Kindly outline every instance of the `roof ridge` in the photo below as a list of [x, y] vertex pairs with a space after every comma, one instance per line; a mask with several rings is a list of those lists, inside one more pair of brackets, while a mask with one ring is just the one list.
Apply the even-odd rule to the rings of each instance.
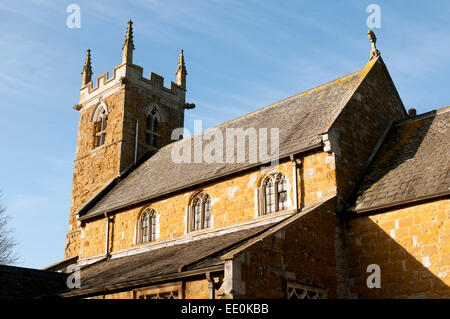
[[398, 126], [402, 125], [416, 121], [421, 120], [438, 115], [444, 114], [448, 112], [450, 112], [450, 106], [446, 106], [436, 109], [420, 114], [416, 115], [416, 116], [404, 119], [398, 120], [394, 122], [393, 126]]
[[446, 107], [396, 122], [396, 126], [391, 130], [388, 137], [381, 147], [378, 153], [356, 188], [354, 198], [350, 202], [349, 210], [359, 213], [379, 211], [401, 205], [407, 205], [416, 202], [450, 194], [448, 168], [450, 162], [446, 152], [448, 143], [450, 107]]
[[231, 122], [250, 115], [258, 113], [271, 107], [274, 107], [279, 103], [289, 100], [307, 93], [311, 91], [316, 90], [322, 87], [327, 86], [341, 79], [343, 79], [357, 74], [358, 73], [362, 72], [363, 69], [359, 69], [361, 70], [358, 70], [340, 77], [336, 78], [335, 79], [321, 84], [307, 90], [300, 92], [288, 97], [282, 99], [265, 106], [245, 114], [240, 116], [236, 118], [220, 124], [216, 126], [219, 126]]
[[34, 273], [34, 275], [49, 275], [53, 276], [54, 274], [62, 276], [66, 274], [43, 269], [41, 269], [25, 267], [10, 265], [0, 265], [0, 268], [2, 268], [2, 272], [9, 272], [24, 271], [28, 271]]
[[318, 89], [322, 87], [327, 86], [341, 79], [347, 78], [362, 72], [364, 68], [347, 74], [330, 81], [323, 83], [314, 87], [282, 99], [262, 107], [248, 113], [246, 113], [228, 121], [224, 122], [212, 127], [206, 129], [196, 134], [194, 134], [186, 138], [181, 139], [173, 142], [161, 148], [162, 149], [168, 147], [172, 147], [176, 144], [182, 141], [186, 141], [191, 139], [204, 133], [205, 131], [224, 126], [228, 123], [234, 122], [249, 116], [260, 112], [268, 109], [275, 106], [280, 103], [289, 100], [307, 93]]
[[[127, 188], [126, 179], [130, 182], [136, 177], [136, 184], [144, 181], [147, 170], [152, 171], [155, 164], [162, 160], [161, 166], [165, 159], [170, 160], [171, 153], [178, 147], [183, 147], [201, 136], [210, 129], [219, 129], [223, 134], [227, 127], [237, 128], [240, 124], [245, 129], [252, 127], [260, 128], [276, 126], [286, 130], [282, 141], [277, 160], [292, 154], [304, 152], [322, 146], [322, 139], [320, 135], [325, 131], [331, 119], [335, 118], [335, 112], [340, 113], [359, 85], [372, 64], [367, 63], [364, 68], [350, 73], [273, 103], [229, 121], [220, 124], [188, 137], [173, 142], [164, 146], [138, 168], [112, 188], [108, 193], [121, 194], [120, 187]], [[228, 166], [226, 162], [221, 162], [217, 165], [209, 166], [203, 166], [206, 170], [206, 175], [194, 178], [189, 183], [181, 182], [167, 184], [161, 180], [156, 180], [152, 191], [145, 189], [141, 191], [130, 191], [128, 195], [120, 196], [111, 202], [105, 199], [106, 195], [83, 215], [83, 220], [106, 212], [115, 210], [160, 196], [164, 195], [221, 177], [265, 164], [259, 161], [255, 163], [247, 163]], [[307, 128], [296, 134], [299, 123]], [[270, 121], [265, 119], [267, 114], [271, 117]], [[318, 113], [317, 118], [310, 115]], [[146, 181], [145, 185], [153, 183]], [[188, 147], [192, 151], [192, 144]], [[188, 171], [186, 175], [192, 177]]]

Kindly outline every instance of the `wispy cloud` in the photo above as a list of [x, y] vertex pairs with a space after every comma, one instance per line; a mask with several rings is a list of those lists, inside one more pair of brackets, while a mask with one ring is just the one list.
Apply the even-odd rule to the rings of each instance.
[[[0, 3], [0, 12], [9, 16], [17, 16], [25, 19], [30, 22], [47, 28], [54, 29], [58, 28], [58, 25], [53, 18], [53, 14], [56, 12], [61, 11], [61, 13], [65, 12], [65, 7], [62, 2], [52, 1], [40, 1], [36, 0], [28, 1], [23, 1], [20, 0], [16, 1], [12, 1], [4, 2]], [[3, 31], [10, 31], [10, 29], [6, 29], [8, 30]]]
[[17, 195], [13, 197], [8, 204], [8, 209], [9, 213], [13, 215], [13, 216], [27, 214], [27, 217], [30, 217], [39, 213], [40, 212], [36, 209], [41, 206], [50, 199], [43, 196], [32, 195], [28, 195], [20, 194], [22, 195]]

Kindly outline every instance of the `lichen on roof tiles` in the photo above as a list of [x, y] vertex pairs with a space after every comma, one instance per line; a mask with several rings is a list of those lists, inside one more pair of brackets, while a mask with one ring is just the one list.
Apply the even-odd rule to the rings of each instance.
[[[331, 124], [353, 94], [360, 82], [364, 73], [360, 70], [324, 84], [274, 103], [245, 115], [215, 127], [223, 132], [228, 128], [241, 128], [245, 130], [249, 128], [268, 128], [279, 128], [279, 154], [284, 155], [293, 153], [312, 146], [322, 142], [321, 135], [328, 130]], [[203, 163], [175, 163], [171, 158], [172, 148], [180, 143], [189, 143], [194, 137], [190, 137], [168, 145], [162, 148], [110, 191], [89, 210], [83, 214], [84, 219], [108, 211], [118, 209], [132, 203], [146, 200], [203, 182], [241, 170], [248, 168], [249, 164], [248, 159], [243, 163], [215, 163], [211, 164]], [[269, 134], [268, 145], [272, 142]]]
[[416, 118], [404, 120], [394, 123], [373, 161], [369, 167], [356, 193], [355, 211], [365, 211], [405, 201], [411, 201], [435, 195], [450, 193], [450, 158], [449, 154], [450, 146], [450, 106], [425, 114], [416, 116]]

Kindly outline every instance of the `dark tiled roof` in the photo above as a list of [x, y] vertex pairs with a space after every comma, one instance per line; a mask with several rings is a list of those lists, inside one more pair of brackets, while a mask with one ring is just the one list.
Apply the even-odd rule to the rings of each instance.
[[82, 294], [87, 293], [92, 289], [99, 290], [129, 283], [132, 285], [137, 281], [144, 280], [156, 277], [179, 273], [180, 266], [185, 266], [182, 271], [194, 270], [200, 268], [222, 265], [224, 263], [219, 257], [250, 237], [257, 235], [272, 227], [275, 223], [272, 223], [220, 235], [196, 240], [185, 243], [159, 248], [143, 253], [110, 259], [89, 265], [82, 269], [81, 276], [81, 288], [74, 291], [66, 291], [70, 293]]
[[438, 195], [450, 193], [450, 106], [395, 123], [391, 129], [369, 167], [357, 192], [356, 207], [357, 212], [365, 211], [395, 204], [412, 201]]
[[0, 299], [33, 299], [37, 298], [50, 297], [59, 292], [67, 289], [66, 283], [67, 275], [62, 273], [58, 273], [34, 269], [0, 265]]
[[333, 196], [327, 198], [316, 204], [304, 209], [299, 212], [282, 217], [266, 220], [264, 224], [249, 225], [238, 230], [234, 229], [224, 230], [218, 230], [214, 233], [202, 234], [198, 239], [171, 245], [162, 245], [146, 252], [104, 260], [85, 266], [81, 271], [81, 288], [74, 290], [67, 290], [59, 294], [63, 297], [95, 295], [105, 291], [111, 291], [119, 289], [129, 290], [138, 286], [145, 286], [155, 282], [174, 280], [174, 276], [186, 277], [197, 270], [196, 274], [208, 271], [212, 266], [216, 270], [224, 264], [224, 260], [229, 258], [267, 237], [310, 214], [326, 210], [332, 211], [337, 197]]
[[[216, 127], [224, 133], [226, 128], [253, 128], [257, 129], [262, 128], [279, 128], [279, 155], [285, 156], [316, 146], [321, 142], [321, 134], [326, 133], [329, 127], [351, 97], [366, 73], [363, 69], [317, 87], [283, 100], [234, 120], [222, 124]], [[87, 218], [98, 214], [127, 206], [131, 204], [146, 200], [239, 171], [258, 164], [249, 165], [249, 161], [231, 164], [225, 163], [173, 163], [171, 153], [174, 146], [180, 143], [191, 143], [191, 137], [162, 148], [154, 155], [108, 192], [102, 199], [86, 212], [81, 212], [80, 216]], [[268, 145], [270, 144], [270, 135]]]
[[73, 257], [72, 257], [58, 262], [44, 268], [43, 269], [43, 270], [50, 271], [55, 271], [53, 272], [60, 271], [65, 272], [66, 269], [69, 265], [76, 264], [78, 260], [79, 256], [78, 255]]

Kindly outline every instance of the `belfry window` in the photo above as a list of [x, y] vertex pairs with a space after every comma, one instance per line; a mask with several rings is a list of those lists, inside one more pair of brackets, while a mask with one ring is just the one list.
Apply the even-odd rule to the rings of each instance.
[[156, 109], [154, 109], [147, 115], [146, 120], [146, 128], [145, 139], [146, 145], [151, 147], [153, 148], [157, 148], [158, 146], [159, 132], [158, 134], [159, 124], [158, 115]]
[[190, 207], [190, 211], [189, 230], [194, 231], [211, 227], [211, 199], [209, 195], [204, 193], [201, 193], [193, 198], [192, 203]]
[[157, 219], [157, 215], [155, 210], [148, 208], [144, 210], [138, 222], [138, 243], [144, 243], [156, 240]]
[[260, 215], [264, 215], [288, 209], [289, 205], [288, 198], [287, 182], [285, 176], [280, 173], [267, 176], [263, 181], [261, 187], [258, 191], [259, 195], [259, 211]]
[[98, 147], [105, 144], [106, 138], [106, 133], [108, 116], [106, 108], [103, 107], [98, 114], [94, 123], [94, 147]]

